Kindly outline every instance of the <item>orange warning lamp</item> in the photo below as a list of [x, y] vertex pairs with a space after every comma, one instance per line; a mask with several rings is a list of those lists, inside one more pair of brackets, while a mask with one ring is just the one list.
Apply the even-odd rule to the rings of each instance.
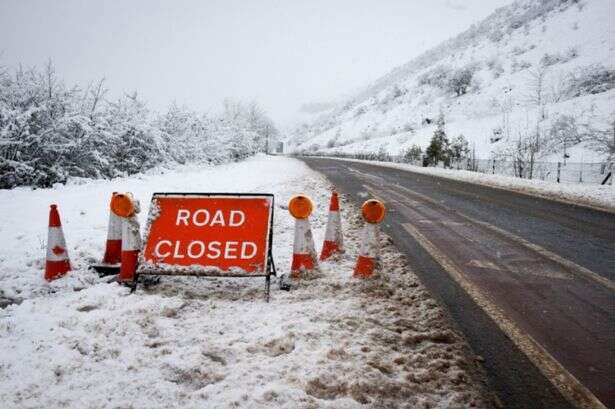
[[367, 223], [376, 224], [382, 222], [385, 216], [386, 210], [385, 206], [381, 201], [374, 199], [368, 199], [362, 206], [362, 215], [364, 219]]
[[313, 204], [312, 200], [308, 197], [304, 195], [296, 195], [291, 198], [288, 205], [289, 211], [292, 216], [297, 219], [307, 219], [313, 211]]
[[113, 213], [120, 217], [129, 217], [135, 214], [136, 210], [136, 205], [134, 197], [131, 193], [117, 193], [113, 195], [110, 206]]

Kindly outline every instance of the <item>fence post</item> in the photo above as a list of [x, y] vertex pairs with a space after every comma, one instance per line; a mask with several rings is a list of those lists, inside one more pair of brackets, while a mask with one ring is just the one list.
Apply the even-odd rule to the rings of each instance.
[[561, 167], [561, 162], [558, 161], [557, 166], [557, 183], [560, 183]]
[[492, 166], [492, 174], [495, 174], [495, 159], [493, 159]]

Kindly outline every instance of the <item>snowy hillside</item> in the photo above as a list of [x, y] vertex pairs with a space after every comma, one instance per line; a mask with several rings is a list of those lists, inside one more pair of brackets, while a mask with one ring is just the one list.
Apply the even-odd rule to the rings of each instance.
[[434, 131], [436, 119], [441, 113], [445, 116], [448, 138], [464, 135], [478, 158], [509, 157], [516, 146], [540, 143], [538, 160], [554, 160], [562, 157], [563, 151], [570, 155], [570, 161], [601, 161], [613, 154], [613, 126], [615, 119], [615, 25], [612, 18], [615, 13], [615, 0], [525, 0], [497, 10], [487, 18], [459, 35], [389, 73], [361, 92], [309, 124], [302, 124], [291, 134], [289, 142], [297, 150], [316, 152], [344, 152], [348, 153], [384, 151], [396, 155], [415, 144], [425, 150]]

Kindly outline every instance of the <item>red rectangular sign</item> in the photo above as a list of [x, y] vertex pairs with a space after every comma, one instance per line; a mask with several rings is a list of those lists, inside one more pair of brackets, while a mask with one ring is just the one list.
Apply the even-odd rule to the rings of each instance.
[[158, 193], [153, 195], [146, 230], [146, 241], [140, 271], [145, 273], [162, 274], [220, 275], [224, 276], [243, 275], [266, 276], [269, 251], [273, 206], [273, 195], [183, 194], [166, 194]]

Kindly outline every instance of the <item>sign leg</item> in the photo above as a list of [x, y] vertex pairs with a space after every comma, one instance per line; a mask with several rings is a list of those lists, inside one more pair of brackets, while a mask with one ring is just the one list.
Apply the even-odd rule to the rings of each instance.
[[134, 279], [134, 281], [131, 286], [131, 293], [137, 292], [136, 291], [139, 278], [139, 275], [137, 274], [135, 274]]
[[268, 303], [270, 300], [270, 277], [269, 273], [266, 277], [266, 302]]
[[273, 276], [277, 276], [277, 273], [271, 250], [271, 248], [268, 255], [268, 263], [269, 273], [275, 275]]

